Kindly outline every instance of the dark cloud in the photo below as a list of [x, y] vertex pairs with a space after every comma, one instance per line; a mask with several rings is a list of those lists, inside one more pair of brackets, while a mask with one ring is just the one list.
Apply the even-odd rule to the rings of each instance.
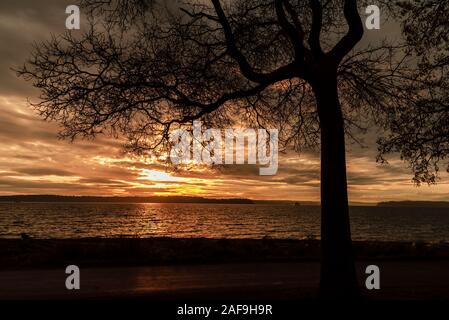
[[82, 178], [77, 181], [77, 182], [83, 184], [87, 184], [106, 185], [111, 185], [123, 187], [124, 186], [128, 186], [129, 184], [117, 180], [105, 178]]
[[66, 15], [65, 10], [66, 6], [73, 3], [73, 1], [67, 0], [47, 0], [43, 1], [22, 0], [18, 1], [0, 1], [0, 43], [3, 43], [0, 47], [0, 94], [5, 95], [26, 96], [31, 95], [36, 92], [29, 85], [25, 84], [22, 79], [18, 79], [12, 69], [21, 66], [28, 57], [33, 43], [48, 40], [52, 33], [57, 34], [64, 32]]
[[43, 190], [48, 189], [52, 189], [56, 190], [61, 189], [77, 189], [86, 188], [83, 186], [70, 183], [44, 181], [36, 180], [18, 179], [12, 178], [2, 178], [0, 181], [0, 188], [2, 189], [6, 188], [21, 189], [41, 189]]
[[28, 168], [21, 168], [15, 169], [15, 172], [31, 176], [44, 176], [48, 175], [61, 176], [73, 176], [74, 174], [66, 170], [47, 167], [32, 167]]

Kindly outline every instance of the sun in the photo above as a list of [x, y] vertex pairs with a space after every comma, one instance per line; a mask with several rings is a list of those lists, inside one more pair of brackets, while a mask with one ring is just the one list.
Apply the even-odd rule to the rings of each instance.
[[165, 172], [160, 171], [156, 170], [142, 169], [140, 173], [140, 178], [138, 179], [145, 180], [155, 181], [162, 182], [179, 182], [187, 180], [184, 178], [171, 176], [171, 175]]

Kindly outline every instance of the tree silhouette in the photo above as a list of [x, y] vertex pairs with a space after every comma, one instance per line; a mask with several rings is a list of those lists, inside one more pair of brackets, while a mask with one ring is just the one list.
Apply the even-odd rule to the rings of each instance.
[[[382, 160], [386, 153], [398, 152], [404, 160], [409, 162], [415, 175], [414, 180], [417, 184], [426, 183], [432, 184], [437, 181], [440, 164], [446, 160], [449, 153], [449, 24], [447, 17], [449, 10], [449, 2], [434, 0], [424, 1], [414, 0], [409, 2], [400, 3], [400, 13], [405, 17], [404, 32], [409, 47], [414, 51], [417, 62], [417, 69], [416, 76], [420, 78], [420, 84], [411, 89], [415, 91], [420, 91], [413, 103], [413, 107], [399, 109], [390, 122], [389, 135], [379, 141], [379, 156]], [[449, 166], [446, 162], [447, 171]]]
[[[57, 121], [63, 125], [62, 137], [93, 136], [105, 132], [124, 135], [129, 139], [129, 148], [137, 153], [168, 148], [167, 139], [171, 130], [200, 118], [213, 127], [228, 126], [238, 122], [253, 127], [278, 127], [283, 145], [299, 151], [311, 148], [321, 148], [321, 239], [322, 255], [320, 292], [323, 297], [354, 297], [359, 295], [352, 249], [348, 202], [345, 151], [345, 134], [356, 141], [356, 133], [372, 125], [389, 129], [390, 120], [417, 99], [419, 91], [409, 89], [424, 85], [423, 77], [416, 76], [412, 52], [403, 44], [392, 45], [384, 41], [361, 45], [364, 27], [359, 11], [367, 5], [364, 1], [348, 0], [323, 1], [317, 0], [266, 0], [202, 1], [163, 3], [147, 0], [121, 0], [113, 1], [85, 0], [83, 8], [90, 18], [89, 30], [83, 33], [69, 32], [36, 46], [31, 58], [18, 73], [41, 90], [41, 101], [33, 105], [45, 119]], [[386, 2], [384, 15], [393, 14], [392, 5]]]

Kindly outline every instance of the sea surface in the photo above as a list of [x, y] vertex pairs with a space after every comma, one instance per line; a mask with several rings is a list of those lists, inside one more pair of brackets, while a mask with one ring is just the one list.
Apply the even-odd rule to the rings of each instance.
[[[35, 238], [125, 237], [152, 237], [156, 236], [181, 237], [234, 238], [290, 238], [294, 239], [319, 238], [320, 228], [320, 207], [305, 205], [297, 206], [284, 205], [208, 204], [138, 204], [116, 203], [0, 203], [0, 238], [18, 238], [23, 232]], [[449, 242], [449, 208], [416, 208], [355, 206], [351, 208], [351, 224], [353, 240], [415, 241], [438, 242]]]

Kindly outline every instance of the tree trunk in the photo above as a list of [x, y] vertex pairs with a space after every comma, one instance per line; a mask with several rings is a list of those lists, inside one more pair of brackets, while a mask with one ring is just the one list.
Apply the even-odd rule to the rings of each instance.
[[351, 232], [350, 227], [346, 169], [344, 124], [341, 107], [338, 96], [336, 76], [328, 80], [321, 79], [314, 88], [321, 130], [321, 246], [322, 254], [320, 288], [320, 297], [326, 299], [343, 299], [360, 297], [357, 281], [355, 266], [352, 250]]

